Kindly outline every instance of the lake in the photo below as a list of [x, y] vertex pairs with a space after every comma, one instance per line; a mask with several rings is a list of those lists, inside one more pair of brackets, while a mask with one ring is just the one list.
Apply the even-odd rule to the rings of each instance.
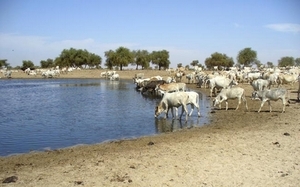
[[135, 86], [132, 81], [128, 80], [112, 81], [101, 79], [13, 79], [7, 80], [2, 79], [0, 83], [0, 156], [38, 151], [52, 150], [82, 144], [91, 144], [122, 139], [128, 139], [174, 131], [184, 128], [189, 128], [197, 126], [201, 126], [209, 123], [210, 104], [205, 95], [200, 93], [200, 99], [201, 117], [198, 119], [196, 109], [186, 123], [180, 120], [164, 119], [160, 116], [157, 120], [154, 116], [154, 108], [162, 98], [146, 96], [135, 90]]

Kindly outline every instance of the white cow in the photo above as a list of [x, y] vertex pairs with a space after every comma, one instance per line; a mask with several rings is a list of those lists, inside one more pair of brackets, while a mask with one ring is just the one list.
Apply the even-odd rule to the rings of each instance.
[[296, 74], [279, 74], [279, 86], [283, 84], [291, 84], [293, 88], [295, 82], [297, 82], [298, 75]]
[[217, 76], [211, 79], [209, 79], [210, 91], [210, 95], [212, 98], [212, 94], [215, 90], [216, 89], [229, 88], [233, 86], [233, 85], [237, 85], [239, 84], [235, 81], [222, 76]]
[[186, 84], [184, 83], [171, 83], [167, 84], [158, 84], [155, 89], [157, 92], [160, 91], [167, 92], [167, 93], [169, 92], [184, 91], [186, 90]]
[[226, 103], [226, 110], [228, 110], [228, 99], [238, 99], [238, 104], [235, 110], [238, 110], [240, 103], [241, 105], [241, 101], [243, 98], [243, 101], [248, 112], [248, 107], [246, 98], [245, 97], [245, 90], [242, 88], [238, 87], [234, 87], [232, 88], [225, 88], [221, 90], [221, 91], [216, 97], [213, 101], [213, 106], [219, 105], [220, 110], [221, 108], [221, 104], [224, 100]]
[[257, 79], [255, 80], [251, 82], [250, 82], [254, 90], [255, 91], [259, 91], [263, 90], [267, 88], [271, 88], [270, 87], [271, 82], [268, 80], [261, 79]]
[[[189, 114], [189, 116], [191, 116], [193, 112], [195, 107], [196, 107], [198, 112], [197, 111], [198, 117], [202, 116], [200, 114], [199, 98], [199, 94], [197, 92], [191, 91], [187, 91], [189, 92], [184, 92], [187, 93], [189, 95], [189, 99], [188, 100], [187, 105], [191, 105], [191, 110]], [[176, 111], [176, 116], [178, 116], [178, 108], [174, 107]], [[166, 93], [162, 91], [162, 95], [163, 95]]]
[[113, 74], [110, 78], [110, 80], [114, 81], [115, 80], [119, 80], [120, 79], [119, 74]]
[[252, 81], [258, 79], [262, 77], [262, 73], [258, 72], [249, 72], [246, 76], [245, 78], [249, 81]]
[[189, 96], [186, 92], [174, 92], [172, 93], [166, 93], [158, 105], [156, 106], [155, 111], [155, 117], [157, 117], [162, 113], [164, 112], [165, 114], [165, 119], [167, 116], [167, 112], [168, 114], [169, 109], [171, 109], [173, 120], [174, 118], [174, 114], [173, 107], [175, 107], [177, 108], [181, 106], [183, 107], [182, 112], [180, 118], [180, 120], [182, 116], [184, 111], [186, 114], [186, 122], [188, 118], [188, 113], [187, 106], [186, 106], [188, 102]]
[[190, 82], [194, 83], [195, 75], [194, 73], [189, 73], [191, 74], [187, 74], [186, 77], [187, 81], [188, 79], [188, 83], [192, 83]]
[[288, 92], [285, 88], [272, 88], [274, 89], [270, 89], [259, 91], [254, 91], [252, 94], [252, 100], [261, 100], [262, 102], [260, 107], [258, 111], [259, 113], [265, 102], [268, 102], [270, 108], [270, 112], [272, 111], [272, 107], [271, 106], [270, 101], [276, 101], [280, 99], [282, 102], [283, 106], [282, 113], [285, 112], [286, 99]]

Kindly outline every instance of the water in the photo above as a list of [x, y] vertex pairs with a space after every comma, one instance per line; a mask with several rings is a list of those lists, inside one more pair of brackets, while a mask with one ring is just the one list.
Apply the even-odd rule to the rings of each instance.
[[135, 86], [132, 82], [127, 80], [113, 81], [98, 79], [35, 79], [29, 80], [13, 79], [11, 80], [0, 80], [0, 156], [6, 156], [11, 154], [24, 153], [31, 151], [37, 151], [50, 150], [82, 144], [91, 144], [120, 139], [125, 139], [157, 134], [195, 126], [200, 126], [208, 123], [208, 111], [210, 111], [209, 103], [205, 96], [200, 93], [201, 118], [197, 117], [196, 110], [186, 123], [177, 120], [157, 118], [159, 119], [154, 119], [154, 108], [161, 98], [152, 98], [148, 96], [144, 96], [135, 90]]

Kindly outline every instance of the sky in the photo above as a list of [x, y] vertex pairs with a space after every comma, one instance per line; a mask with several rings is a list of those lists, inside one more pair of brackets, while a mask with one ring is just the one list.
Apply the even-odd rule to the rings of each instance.
[[300, 0], [249, 0], [245, 1], [235, 0], [41, 0], [0, 0], [0, 59], [6, 59], [12, 67], [22, 66], [22, 60], [31, 60], [35, 65], [40, 66], [40, 60], [55, 59], [66, 48], [85, 49], [100, 56], [102, 60], [102, 68], [105, 63], [104, 51], [115, 50], [121, 46], [133, 50], [147, 50], [148, 52], [164, 50], [169, 51], [170, 67], [177, 67], [177, 64], [189, 65], [193, 60], [197, 60], [204, 65], [205, 59], [210, 57], [215, 52], [221, 53], [233, 58], [236, 64], [238, 52], [248, 47], [257, 52], [257, 59], [264, 64], [271, 61], [275, 66], [281, 58], [286, 56], [300, 58]]

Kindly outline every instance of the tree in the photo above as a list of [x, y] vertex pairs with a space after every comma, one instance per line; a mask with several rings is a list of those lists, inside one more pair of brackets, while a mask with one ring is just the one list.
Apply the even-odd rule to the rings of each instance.
[[95, 54], [88, 52], [85, 48], [84, 50], [80, 49], [77, 49], [72, 48], [68, 49], [65, 49], [61, 52], [60, 56], [55, 59], [55, 65], [57, 65], [63, 67], [67, 66], [68, 67], [73, 67], [88, 66], [92, 67], [96, 66], [98, 67], [101, 63], [102, 60], [101, 57]]
[[25, 70], [25, 69], [29, 68], [32, 69], [36, 69], [34, 67], [34, 63], [32, 61], [28, 60], [23, 60], [22, 63], [23, 64], [21, 69]]
[[131, 64], [134, 65], [136, 65], [136, 69], [138, 69], [139, 64], [142, 68], [142, 69], [147, 68], [151, 65], [149, 64], [151, 59], [151, 57], [148, 51], [146, 50], [139, 50], [137, 51], [133, 51], [134, 56], [135, 58], [135, 62]]
[[158, 69], [161, 70], [162, 67], [167, 68], [169, 68], [170, 63], [169, 58], [169, 52], [165, 50], [161, 50], [163, 51], [153, 51], [151, 54], [152, 65], [153, 64], [154, 64], [158, 65]]
[[274, 66], [272, 62], [267, 62], [267, 67], [269, 68], [273, 68]]
[[116, 55], [115, 61], [116, 63], [120, 68], [120, 70], [122, 70], [124, 66], [125, 66], [125, 67], [129, 65], [129, 63], [133, 62], [134, 60], [134, 56], [132, 52], [127, 48], [123, 47], [118, 47], [120, 48], [116, 49], [115, 55]]
[[292, 57], [283, 57], [279, 60], [278, 61], [278, 65], [279, 67], [294, 66], [295, 64], [294, 58]]
[[193, 66], [198, 66], [199, 62], [198, 60], [194, 60], [189, 64]]
[[177, 66], [177, 68], [179, 68], [183, 66], [182, 63], [178, 63]]
[[46, 60], [41, 60], [40, 62], [41, 68], [50, 68], [55, 66], [53, 59], [48, 59]]
[[1, 59], [0, 62], [0, 69], [3, 67], [9, 67], [10, 65], [11, 64], [7, 63], [7, 59]]
[[212, 54], [211, 57], [207, 58], [206, 57], [205, 64], [208, 69], [212, 69], [215, 66], [222, 67], [220, 66], [225, 67], [232, 67], [234, 63], [232, 58], [230, 58], [225, 54], [223, 54], [216, 52]]
[[295, 64], [296, 66], [300, 66], [300, 58], [296, 58], [295, 60]]
[[237, 60], [238, 63], [243, 65], [246, 66], [252, 65], [253, 63], [257, 62], [257, 55], [256, 51], [251, 50], [251, 48], [246, 48], [242, 50], [238, 53]]
[[111, 70], [113, 67], [114, 65], [115, 67], [114, 61], [115, 63], [116, 56], [115, 52], [112, 50], [108, 50], [110, 51], [103, 52], [105, 53], [106, 61], [105, 66], [109, 67], [107, 68]]

